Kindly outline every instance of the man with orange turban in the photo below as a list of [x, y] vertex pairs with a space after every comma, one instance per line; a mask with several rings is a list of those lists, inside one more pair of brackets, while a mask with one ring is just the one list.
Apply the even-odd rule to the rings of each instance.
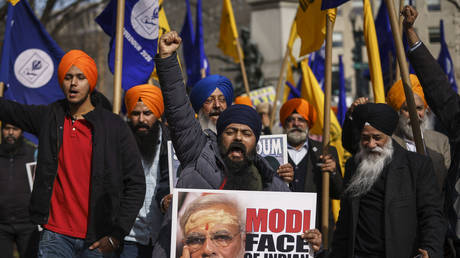
[[[331, 172], [331, 183], [330, 194], [332, 198], [339, 199], [342, 192], [342, 178], [339, 165], [338, 167], [338, 157], [336, 149], [331, 146], [328, 150], [328, 155], [322, 156], [322, 144], [307, 137], [310, 129], [316, 121], [316, 112], [313, 107], [306, 100], [299, 98], [293, 98], [283, 104], [280, 110], [280, 121], [287, 136], [288, 146], [288, 158], [289, 162], [294, 168], [294, 179], [290, 184], [291, 190], [297, 192], [316, 192], [318, 200], [317, 219], [317, 227], [319, 227], [321, 219], [321, 209], [322, 177], [323, 172]], [[332, 213], [329, 215], [330, 221], [329, 229], [333, 229], [334, 223]]]
[[[427, 129], [428, 123], [426, 114], [427, 112], [427, 105], [422, 88], [417, 76], [410, 74], [411, 87], [414, 94], [414, 99], [417, 113], [419, 120], [424, 142], [428, 156], [430, 156], [433, 162], [438, 180], [439, 186], [442, 187], [451, 160], [449, 139], [445, 135], [433, 130]], [[393, 139], [404, 148], [410, 151], [416, 151], [408, 109], [404, 92], [402, 81], [398, 80], [387, 93], [387, 102], [399, 115], [399, 121], [398, 126], [393, 135]]]
[[153, 85], [145, 84], [132, 87], [125, 92], [125, 103], [129, 120], [128, 123], [136, 139], [141, 155], [141, 159], [145, 177], [146, 185], [146, 192], [143, 206], [140, 210], [133, 227], [129, 233], [124, 239], [123, 247], [120, 256], [122, 258], [136, 258], [151, 257], [153, 246], [157, 240], [163, 216], [160, 206], [165, 202], [161, 200], [169, 193], [168, 157], [167, 152], [168, 131], [161, 119], [164, 109], [163, 97], [160, 88]]
[[103, 253], [113, 253], [131, 228], [142, 204], [145, 193], [145, 182], [139, 152], [134, 138], [128, 127], [120, 117], [91, 102], [91, 96], [97, 81], [97, 70], [95, 61], [81, 50], [71, 50], [62, 57], [58, 69], [58, 77], [65, 99], [45, 106], [24, 105], [0, 98], [0, 120], [17, 125], [22, 129], [38, 136], [39, 140], [38, 161], [30, 204], [31, 221], [44, 227], [39, 245], [40, 257], [57, 257], [53, 254], [59, 253], [61, 257], [103, 257]]

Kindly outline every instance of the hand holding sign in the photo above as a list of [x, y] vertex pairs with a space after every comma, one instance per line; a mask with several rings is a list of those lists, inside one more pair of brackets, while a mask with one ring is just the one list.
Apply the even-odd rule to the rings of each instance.
[[308, 242], [311, 246], [314, 251], [315, 252], [319, 251], [322, 243], [322, 236], [321, 232], [317, 229], [312, 229], [310, 230], [306, 230], [302, 236], [302, 238]]
[[285, 182], [289, 183], [293, 181], [294, 177], [294, 170], [291, 164], [289, 163], [287, 163], [282, 165], [278, 168], [277, 173]]

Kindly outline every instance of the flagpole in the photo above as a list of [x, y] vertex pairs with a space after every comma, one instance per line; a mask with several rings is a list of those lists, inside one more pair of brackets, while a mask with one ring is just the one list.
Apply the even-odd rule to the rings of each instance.
[[[332, 68], [332, 39], [333, 29], [334, 23], [330, 19], [328, 15], [326, 15], [326, 35], [325, 58], [325, 68], [324, 91], [325, 91], [324, 98], [324, 123], [323, 127], [322, 150], [322, 155], [327, 155], [328, 153], [330, 130], [331, 96]], [[330, 172], [322, 172], [322, 205], [321, 230], [323, 238], [323, 246], [325, 250], [328, 250], [329, 232], [329, 207], [330, 203], [329, 196], [329, 184]]]
[[121, 107], [121, 100], [122, 86], [121, 88], [122, 80], [122, 73], [123, 51], [123, 32], [124, 28], [125, 0], [117, 0], [117, 10], [116, 31], [116, 35], [115, 58], [114, 81], [113, 113], [119, 114]]
[[392, 30], [393, 36], [395, 43], [397, 58], [399, 63], [406, 101], [408, 108], [412, 130], [414, 137], [416, 148], [418, 153], [424, 155], [425, 153], [418, 116], [416, 111], [414, 98], [412, 90], [411, 85], [408, 68], [401, 35], [399, 31], [399, 26], [398, 21], [395, 15], [395, 10], [393, 0], [384, 0], [387, 6], [390, 23]]
[[[401, 79], [401, 75], [399, 66], [399, 62], [396, 62], [396, 72], [395, 81], [397, 81]], [[400, 32], [402, 32], [403, 26], [403, 16], [399, 15], [399, 28]], [[400, 0], [399, 5], [399, 10], [398, 15], [401, 12], [404, 7], [404, 0]]]
[[289, 49], [290, 48], [286, 47], [286, 51], [283, 59], [281, 68], [279, 76], [278, 85], [277, 83], [276, 93], [273, 105], [271, 114], [270, 115], [270, 121], [269, 128], [272, 128], [274, 123], [275, 118], [276, 116], [277, 104], [279, 97], [282, 85], [283, 85], [284, 77], [284, 73], [288, 64], [289, 58]]
[[241, 46], [239, 42], [239, 38], [236, 38], [236, 44], [238, 55], [238, 56], [240, 63], [241, 73], [242, 71], [243, 82], [247, 95], [250, 96], [250, 92], [249, 87], [247, 76], [245, 68], [243, 55]]

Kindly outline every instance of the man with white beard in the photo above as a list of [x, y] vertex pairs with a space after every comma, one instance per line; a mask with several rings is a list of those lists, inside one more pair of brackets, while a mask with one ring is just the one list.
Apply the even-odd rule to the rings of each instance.
[[444, 236], [446, 229], [442, 213], [440, 190], [437, 184], [431, 160], [419, 154], [405, 150], [398, 144], [391, 137], [397, 126], [399, 118], [397, 113], [386, 104], [367, 103], [355, 107], [352, 116], [352, 121], [360, 131], [359, 152], [347, 161], [344, 182], [345, 190], [342, 196], [340, 213], [333, 239], [330, 257], [347, 257], [351, 258], [370, 257], [406, 258], [418, 255], [425, 257], [442, 257]]
[[208, 129], [216, 133], [216, 124], [220, 114], [232, 104], [234, 97], [232, 82], [227, 78], [221, 75], [216, 74], [203, 78], [194, 85], [190, 93], [190, 100], [193, 108], [198, 117], [201, 126], [204, 131]]
[[[443, 134], [426, 128], [427, 122], [427, 105], [422, 88], [417, 76], [411, 74], [410, 77], [412, 91], [414, 92], [414, 99], [421, 130], [426, 153], [432, 159], [439, 186], [442, 187], [449, 167], [451, 162], [450, 148], [449, 139]], [[392, 136], [395, 141], [407, 150], [414, 152], [416, 151], [407, 105], [403, 88], [402, 81], [398, 80], [391, 88], [388, 92], [386, 100], [388, 104], [399, 114], [399, 122], [397, 128]]]
[[[314, 109], [306, 100], [299, 98], [293, 98], [283, 104], [280, 110], [280, 118], [284, 131], [287, 135], [288, 147], [288, 160], [294, 169], [294, 179], [290, 184], [290, 189], [295, 192], [313, 192], [317, 193], [317, 227], [320, 227], [322, 205], [321, 207], [322, 179], [322, 172], [331, 172], [330, 183], [331, 181], [330, 193], [332, 199], [339, 199], [343, 189], [342, 176], [340, 166], [337, 166], [338, 162], [338, 157], [336, 149], [331, 146], [328, 150], [329, 155], [322, 156], [322, 143], [308, 138], [308, 133], [309, 129], [314, 123], [316, 114]], [[334, 227], [334, 222], [332, 212], [330, 212], [329, 219], [330, 236]], [[328, 211], [332, 211], [331, 207]]]

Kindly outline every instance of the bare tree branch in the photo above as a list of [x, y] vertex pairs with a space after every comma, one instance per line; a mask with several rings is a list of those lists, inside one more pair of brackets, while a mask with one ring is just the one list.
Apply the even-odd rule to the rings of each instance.
[[43, 11], [41, 19], [42, 24], [47, 25], [45, 24], [49, 21], [49, 17], [52, 12], [57, 1], [58, 0], [47, 0], [46, 3], [46, 5]]
[[63, 15], [62, 15], [61, 19], [57, 22], [53, 29], [51, 33], [52, 37], [55, 37], [64, 26], [71, 21], [79, 17], [86, 12], [87, 12], [105, 3], [107, 1], [103, 1], [95, 3], [89, 5], [82, 9], [77, 12], [71, 11], [69, 11]]
[[51, 15], [50, 16], [49, 20], [53, 20], [65, 13], [69, 11], [70, 10], [78, 8], [79, 4], [83, 1], [82, 0], [78, 0], [73, 3], [65, 8], [62, 9], [56, 12]]
[[460, 6], [459, 1], [455, 0], [446, 0], [449, 2], [453, 4], [457, 9], [457, 11], [460, 11]]

